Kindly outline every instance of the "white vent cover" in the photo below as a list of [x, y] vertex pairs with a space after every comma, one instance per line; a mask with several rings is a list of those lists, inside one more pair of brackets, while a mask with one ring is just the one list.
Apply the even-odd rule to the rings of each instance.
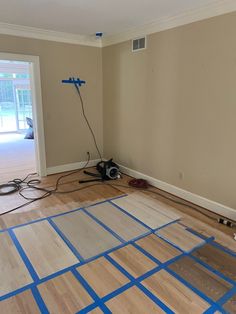
[[133, 52], [141, 50], [146, 49], [146, 37], [140, 37], [142, 38], [133, 39], [132, 42], [132, 50]]

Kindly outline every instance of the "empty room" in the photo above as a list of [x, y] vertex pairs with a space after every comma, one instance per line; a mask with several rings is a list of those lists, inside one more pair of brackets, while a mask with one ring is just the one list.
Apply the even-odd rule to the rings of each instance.
[[101, 313], [134, 314], [167, 313], [192, 314], [236, 313], [236, 145], [236, 0], [66, 0], [0, 0], [0, 314], [49, 314]]

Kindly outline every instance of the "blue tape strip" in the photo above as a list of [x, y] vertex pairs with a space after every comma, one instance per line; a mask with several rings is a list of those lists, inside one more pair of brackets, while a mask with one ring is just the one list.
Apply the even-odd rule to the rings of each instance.
[[181, 220], [179, 219], [175, 219], [177, 220], [174, 220], [166, 224], [155, 229], [153, 230], [156, 232], [166, 227], [175, 223], [177, 223]]
[[174, 312], [170, 309], [160, 300], [152, 293], [145, 287], [140, 283], [137, 283], [137, 287], [153, 301], [166, 313], [170, 314], [174, 314]]
[[83, 257], [82, 257], [76, 249], [67, 238], [64, 234], [57, 226], [55, 222], [50, 218], [47, 219], [47, 220], [53, 228], [57, 233], [63, 240], [69, 248], [77, 258], [80, 261], [84, 261]]
[[111, 203], [111, 204], [122, 212], [124, 213], [140, 224], [142, 225], [149, 230], [153, 231], [154, 230], [147, 225], [138, 219], [134, 216], [130, 214], [130, 213], [126, 211], [122, 208], [111, 201], [108, 202]]
[[236, 253], [224, 247], [218, 243], [214, 242], [212, 242], [211, 245], [230, 255], [233, 257], [236, 257]]
[[75, 78], [74, 77], [64, 80], [62, 80], [62, 83], [69, 84], [76, 84], [80, 86], [81, 86], [86, 83], [84, 80], [80, 80], [80, 78]]
[[205, 295], [203, 292], [196, 288], [187, 281], [180, 276], [172, 270], [168, 268], [164, 269], [171, 275], [174, 277], [183, 284], [199, 296], [206, 301], [209, 305], [213, 305], [214, 303], [214, 301]]
[[156, 235], [163, 240], [168, 243], [175, 247], [177, 249], [183, 252], [190, 253], [203, 246], [207, 243], [212, 241], [216, 238], [212, 237], [207, 239], [208, 240], [202, 240], [204, 241], [190, 250], [186, 251], [181, 248], [164, 236], [158, 233], [158, 231], [154, 233], [156, 234]]
[[101, 221], [92, 214], [85, 209], [83, 209], [83, 212], [91, 218], [102, 227], [117, 239], [122, 243], [125, 243], [125, 240], [122, 238], [111, 229], [107, 226]]
[[213, 273], [217, 275], [221, 278], [230, 283], [233, 285], [236, 285], [236, 282], [233, 280], [227, 277], [223, 274], [212, 267], [206, 263], [204, 262], [200, 259], [199, 258], [192, 255], [189, 255], [189, 257], [193, 259], [198, 263], [200, 264]]
[[23, 287], [10, 292], [0, 297], [0, 302], [12, 297], [25, 291], [26, 290], [31, 289], [34, 285], [34, 283], [30, 283], [32, 284], [29, 284]]
[[23, 249], [15, 234], [13, 230], [8, 230], [9, 234], [19, 253], [22, 259], [30, 274], [33, 280], [36, 282], [40, 279], [39, 278], [31, 263]]
[[30, 224], [32, 224], [42, 221], [46, 220], [46, 216], [45, 218], [42, 218], [35, 220], [24, 223], [11, 227], [3, 229], [0, 230], [0, 233], [8, 232], [10, 230], [16, 229], [21, 227], [26, 226]]
[[[56, 218], [56, 217], [65, 215], [78, 211], [82, 209], [82, 207], [68, 211], [65, 211], [65, 212], [53, 215], [46, 217], [41, 218], [34, 220], [21, 224], [16, 225], [11, 227], [5, 228], [0, 230], [0, 233], [7, 232], [5, 231], [11, 230], [25, 226], [36, 223], [38, 222], [47, 220], [49, 218]], [[113, 200], [121, 198], [127, 196], [127, 194], [125, 194], [123, 195], [111, 198], [108, 199], [97, 203], [95, 203], [85, 207], [85, 208], [98, 205], [103, 203], [108, 202], [111, 200]]]
[[73, 269], [72, 272], [73, 274], [82, 285], [84, 288], [92, 298], [95, 302], [95, 307], [99, 306], [103, 311], [105, 313], [111, 313], [111, 312], [104, 304], [96, 293], [93, 289], [86, 281], [77, 270], [78, 269]]
[[223, 296], [216, 302], [220, 305], [221, 305], [225, 304], [227, 301], [235, 295], [236, 295], [236, 286], [235, 286]]
[[224, 309], [218, 307], [215, 305], [212, 306], [208, 309], [205, 311], [204, 310], [204, 314], [213, 314], [217, 312], [220, 312], [222, 314], [229, 314], [227, 313], [223, 310]]
[[[76, 272], [75, 268], [84, 264], [101, 256], [105, 256], [116, 267], [130, 278], [131, 282], [115, 291], [103, 298], [98, 300], [93, 304], [83, 310], [84, 313], [88, 313], [89, 309], [91, 310], [98, 306], [102, 307], [105, 306], [105, 310], [111, 312], [104, 304], [106, 301], [123, 292], [130, 287], [134, 285], [145, 288], [139, 282], [147, 278], [161, 269], [166, 269], [167, 266], [184, 256], [190, 254], [180, 250], [183, 253], [169, 261], [162, 263], [157, 259], [133, 242], [138, 240], [137, 239], [133, 239], [98, 255], [86, 261], [82, 260], [81, 262], [41, 279], [39, 279], [30, 262], [24, 252], [12, 229], [25, 225], [44, 220], [54, 223], [50, 218], [68, 214], [75, 211], [84, 210], [80, 208], [71, 211], [36, 220], [31, 222], [6, 229], [9, 233], [16, 247], [31, 275], [35, 282], [20, 289], [14, 291], [0, 298], [0, 300], [3, 300], [31, 288], [34, 292], [35, 285], [47, 281], [68, 271]], [[160, 265], [136, 279], [132, 279], [133, 277], [124, 269], [111, 258], [108, 254], [131, 243], [144, 254]], [[193, 256], [190, 256], [209, 270], [231, 283], [234, 287], [219, 300], [219, 304], [212, 301], [212, 307], [205, 312], [209, 313], [214, 310], [218, 310], [223, 311], [220, 306], [220, 305], [225, 303], [235, 292], [235, 281], [228, 278]], [[142, 235], [138, 238], [140, 239], [151, 233], [154, 233], [154, 230], [144, 224], [115, 204], [110, 200], [106, 200], [89, 206], [87, 207], [95, 206], [100, 203], [108, 202], [133, 219], [144, 225], [149, 230], [147, 234]], [[191, 285], [191, 289], [194, 289], [196, 293], [202, 297], [208, 298], [207, 300], [208, 304], [209, 298]], [[234, 254], [215, 243], [210, 244], [216, 246], [227, 253], [234, 256]], [[182, 278], [177, 276], [180, 281], [186, 285], [190, 285]], [[204, 239], [205, 241], [210, 243], [215, 239], [213, 238]], [[64, 239], [64, 236], [56, 226], [59, 235]], [[165, 239], [162, 238], [165, 241], [178, 249], [180, 249]], [[162, 302], [155, 297], [154, 302]], [[125, 195], [113, 198], [113, 200], [117, 198], [125, 197]], [[70, 249], [72, 244], [66, 239], [68, 242]], [[150, 293], [147, 289], [146, 294], [148, 293], [150, 298]], [[165, 305], [162, 303], [162, 307], [164, 310]], [[107, 227], [109, 232], [113, 230]], [[176, 275], [173, 271], [172, 275], [176, 277]], [[36, 299], [38, 297], [35, 291]], [[175, 220], [169, 224], [176, 222]], [[194, 230], [187, 230], [191, 232]], [[156, 235], [161, 238], [157, 233]], [[197, 246], [194, 250], [198, 249]], [[95, 220], [94, 217], [90, 217]]]
[[155, 303], [160, 307], [167, 313], [174, 313], [163, 303], [153, 294], [140, 283], [140, 282], [154, 274], [160, 270], [160, 266], [158, 266], [148, 272], [137, 278], [135, 278], [131, 275], [118, 263], [111, 257], [109, 256], [105, 256], [108, 261], [129, 279], [133, 286], [137, 286]]
[[50, 313], [48, 309], [47, 308], [47, 307], [40, 294], [37, 287], [36, 286], [31, 289], [31, 290], [35, 300], [41, 312], [41, 313], [45, 314], [49, 314]]
[[128, 196], [127, 194], [124, 194], [114, 197], [106, 199], [102, 201], [96, 202], [96, 203], [85, 206], [84, 207], [84, 208], [88, 208], [92, 207], [105, 203], [109, 202], [109, 203], [113, 201], [114, 200], [126, 197], [127, 196]]

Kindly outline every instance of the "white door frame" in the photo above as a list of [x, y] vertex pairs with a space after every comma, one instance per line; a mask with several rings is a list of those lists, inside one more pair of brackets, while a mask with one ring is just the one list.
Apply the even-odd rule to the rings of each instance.
[[40, 69], [39, 56], [26, 55], [7, 53], [0, 52], [0, 60], [6, 60], [30, 62], [30, 80], [32, 99], [32, 109], [34, 122], [35, 136], [35, 145], [36, 161], [37, 173], [41, 176], [47, 176], [46, 169], [46, 159], [45, 148], [44, 125], [43, 120], [42, 97], [41, 88]]

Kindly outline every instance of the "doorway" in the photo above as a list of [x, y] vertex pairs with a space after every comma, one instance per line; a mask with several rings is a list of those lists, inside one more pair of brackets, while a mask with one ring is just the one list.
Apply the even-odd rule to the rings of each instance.
[[39, 57], [34, 56], [16, 55], [5, 53], [0, 53], [0, 183], [8, 181], [17, 178], [23, 178], [30, 173], [37, 173], [41, 176], [46, 176], [46, 170], [44, 136], [43, 120], [42, 109]]

